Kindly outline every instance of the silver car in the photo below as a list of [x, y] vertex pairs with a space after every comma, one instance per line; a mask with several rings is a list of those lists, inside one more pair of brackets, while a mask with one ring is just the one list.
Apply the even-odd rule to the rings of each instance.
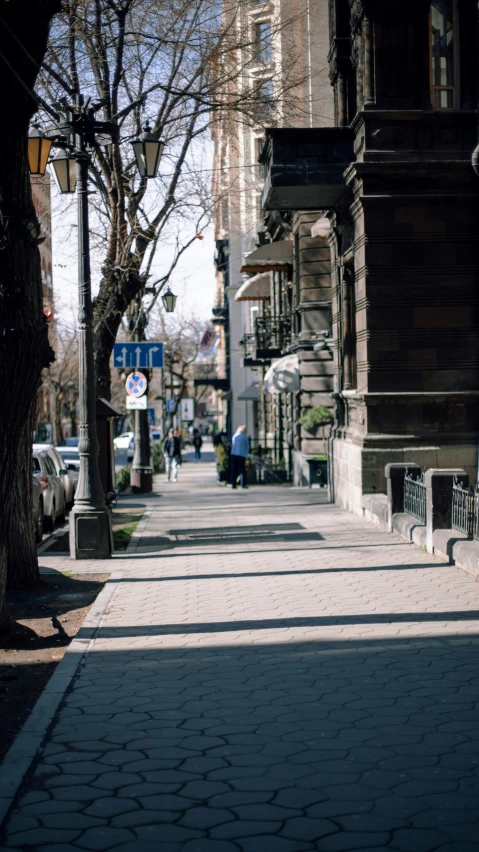
[[74, 480], [70, 473], [66, 468], [62, 458], [53, 445], [47, 444], [33, 444], [33, 450], [35, 451], [39, 450], [46, 451], [50, 457], [55, 468], [56, 474], [61, 478], [64, 489], [66, 503], [67, 507], [71, 506], [73, 502], [74, 490], [75, 487]]
[[32, 478], [32, 493], [33, 517], [35, 529], [35, 539], [38, 544], [42, 541], [43, 533], [44, 514], [42, 485], [34, 475]]
[[57, 475], [53, 462], [48, 452], [44, 450], [37, 450], [33, 452], [33, 475], [40, 483], [42, 491], [44, 514], [44, 527], [52, 531], [55, 529], [57, 518], [64, 522], [65, 518], [66, 504], [64, 486], [61, 477]]
[[56, 451], [60, 456], [62, 460], [64, 468], [68, 470], [69, 475], [73, 481], [73, 492], [75, 493], [79, 475], [80, 465], [80, 457], [78, 447], [72, 446], [56, 446]]

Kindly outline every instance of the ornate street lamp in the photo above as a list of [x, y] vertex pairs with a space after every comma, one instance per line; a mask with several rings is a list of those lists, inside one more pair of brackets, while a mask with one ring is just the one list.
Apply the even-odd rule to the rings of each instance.
[[28, 158], [30, 175], [44, 176], [50, 152], [52, 145], [52, 141], [37, 126], [33, 126], [29, 134], [28, 141]]
[[132, 142], [133, 149], [138, 169], [141, 177], [150, 178], [156, 177], [159, 164], [164, 147], [164, 143], [151, 133], [151, 128], [147, 123], [144, 127], [144, 132]]
[[60, 193], [65, 194], [75, 192], [77, 180], [77, 162], [75, 157], [67, 151], [61, 149], [50, 162], [55, 182]]
[[[50, 148], [46, 149], [45, 143], [61, 149], [51, 162], [55, 182], [61, 193], [72, 193], [76, 188], [78, 203], [78, 284], [79, 292], [78, 313], [80, 432], [79, 444], [80, 468], [74, 504], [70, 516], [70, 555], [74, 559], [111, 557], [112, 547], [111, 516], [105, 502], [105, 495], [100, 475], [96, 423], [96, 389], [93, 348], [93, 310], [91, 288], [88, 199], [88, 179], [91, 147], [95, 144], [108, 145], [118, 130], [111, 122], [97, 121], [95, 114], [102, 104], [85, 109], [83, 96], [77, 94], [74, 105], [66, 107], [62, 117], [58, 116], [56, 128], [45, 137], [37, 128], [32, 129], [29, 139], [29, 163], [32, 174], [44, 174]], [[133, 144], [140, 175], [147, 178], [155, 175], [164, 145], [146, 127], [142, 137]]]
[[167, 291], [162, 295], [162, 301], [166, 312], [170, 313], [174, 311], [176, 306], [177, 296], [173, 294], [169, 287], [168, 287]]

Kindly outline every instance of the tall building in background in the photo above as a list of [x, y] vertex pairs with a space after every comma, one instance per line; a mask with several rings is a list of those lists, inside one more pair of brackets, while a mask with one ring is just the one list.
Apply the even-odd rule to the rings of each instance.
[[[224, 3], [224, 26], [236, 34], [237, 47], [230, 60], [236, 74], [230, 85], [232, 102], [248, 92], [255, 95], [249, 122], [232, 110], [229, 120], [213, 125], [214, 153], [213, 191], [215, 200], [215, 232], [217, 251], [218, 304], [214, 314], [222, 333], [217, 355], [230, 384], [222, 398], [228, 407], [230, 430], [244, 423], [250, 436], [264, 448], [274, 443], [277, 458], [285, 456], [283, 446], [278, 444], [277, 421], [282, 418], [276, 401], [264, 399], [261, 390], [264, 373], [290, 341], [285, 338], [275, 347], [264, 347], [264, 357], [249, 357], [248, 342], [265, 328], [270, 334], [281, 314], [279, 302], [291, 287], [293, 274], [292, 251], [289, 264], [273, 262], [264, 266], [259, 295], [238, 293], [248, 279], [244, 269], [245, 258], [260, 246], [272, 242], [271, 231], [266, 230], [261, 201], [265, 170], [258, 160], [265, 141], [265, 127], [313, 127], [333, 123], [333, 94], [328, 75], [328, 0], [252, 0], [248, 2]], [[287, 223], [283, 238], [293, 246], [292, 230]], [[276, 272], [283, 272], [281, 283]]]
[[[39, 245], [43, 295], [43, 307], [45, 312], [51, 312], [49, 329], [50, 341], [54, 335], [54, 306], [53, 283], [52, 238], [51, 207], [50, 177], [48, 170], [43, 177], [36, 176], [31, 178], [32, 197], [41, 232], [41, 241]], [[51, 393], [42, 385], [39, 389], [36, 439], [40, 441], [53, 441], [53, 414], [54, 408], [52, 404]]]

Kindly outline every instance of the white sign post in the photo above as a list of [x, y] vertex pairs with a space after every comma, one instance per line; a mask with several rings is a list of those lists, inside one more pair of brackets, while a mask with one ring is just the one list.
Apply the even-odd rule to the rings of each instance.
[[193, 398], [183, 398], [181, 401], [181, 420], [184, 422], [189, 421], [193, 421], [195, 416], [195, 402]]
[[147, 410], [148, 404], [147, 396], [145, 395], [138, 397], [128, 396], [126, 399], [126, 408], [129, 410]]

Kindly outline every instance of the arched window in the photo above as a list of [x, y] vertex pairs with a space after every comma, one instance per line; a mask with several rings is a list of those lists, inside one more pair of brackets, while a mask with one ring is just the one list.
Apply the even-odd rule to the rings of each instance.
[[435, 0], [430, 5], [430, 46], [431, 68], [431, 101], [434, 109], [457, 109], [459, 105], [459, 76], [457, 0]]

